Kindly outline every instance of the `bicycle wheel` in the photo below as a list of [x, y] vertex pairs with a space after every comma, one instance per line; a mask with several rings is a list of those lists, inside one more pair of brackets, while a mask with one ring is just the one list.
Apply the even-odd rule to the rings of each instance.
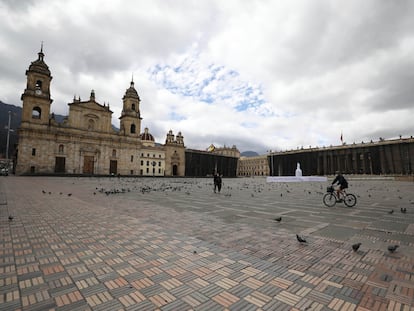
[[354, 196], [356, 195], [351, 194], [347, 194], [344, 199], [344, 202], [347, 207], [351, 207], [355, 206], [355, 205], [357, 201], [356, 197]]
[[335, 205], [336, 203], [336, 196], [332, 193], [326, 193], [323, 198], [323, 202], [327, 207], [331, 207]]

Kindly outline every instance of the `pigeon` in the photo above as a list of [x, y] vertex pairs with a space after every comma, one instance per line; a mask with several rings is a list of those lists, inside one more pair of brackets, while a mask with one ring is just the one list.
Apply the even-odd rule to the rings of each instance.
[[401, 213], [404, 213], [404, 215], [407, 211], [408, 210], [404, 207], [405, 208], [401, 207]]
[[73, 193], [68, 193], [68, 196], [71, 196], [72, 194]]
[[46, 194], [46, 191], [42, 190], [42, 193], [45, 194]]
[[10, 215], [9, 214], [9, 218], [8, 216], [9, 221], [12, 221], [14, 217]]
[[393, 209], [389, 211], [388, 210], [388, 214], [393, 214], [394, 210]]
[[358, 250], [361, 245], [361, 243], [356, 243], [352, 245], [352, 248], [354, 252], [358, 251]]
[[297, 234], [296, 235], [297, 240], [301, 243], [307, 243], [307, 241], [302, 237]]
[[388, 250], [390, 253], [394, 253], [399, 246], [400, 245], [390, 245], [388, 246]]
[[282, 219], [282, 217], [278, 216], [280, 217], [274, 218], [275, 221], [280, 222]]

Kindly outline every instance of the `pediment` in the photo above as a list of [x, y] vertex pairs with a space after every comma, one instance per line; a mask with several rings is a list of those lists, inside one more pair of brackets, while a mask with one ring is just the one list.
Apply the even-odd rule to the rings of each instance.
[[103, 112], [108, 112], [112, 113], [113, 112], [108, 109], [108, 106], [104, 106], [94, 101], [87, 101], [83, 102], [75, 102], [68, 105], [73, 106], [74, 106], [81, 109], [98, 111]]

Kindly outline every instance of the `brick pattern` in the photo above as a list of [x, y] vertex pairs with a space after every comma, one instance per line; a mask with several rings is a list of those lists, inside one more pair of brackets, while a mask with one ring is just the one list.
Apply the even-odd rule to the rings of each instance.
[[[386, 235], [366, 235], [361, 231], [354, 232], [356, 227], [374, 217], [390, 217], [401, 224], [413, 221], [414, 207], [405, 215], [384, 216], [387, 206], [372, 205], [362, 199], [357, 209], [329, 210], [301, 198], [294, 186], [253, 183], [246, 186], [247, 180], [233, 182], [241, 197], [215, 196], [209, 204], [210, 195], [205, 193], [210, 184], [204, 180], [169, 180], [182, 186], [182, 190], [141, 194], [139, 189], [147, 180], [122, 179], [12, 178], [0, 180], [0, 192], [7, 193], [7, 209], [0, 208], [0, 310], [11, 310], [281, 310], [414, 310], [413, 246], [412, 233], [392, 231]], [[91, 195], [97, 187], [131, 187], [131, 192], [117, 196]], [[330, 230], [326, 220], [335, 221], [335, 226], [348, 222], [347, 218], [356, 218], [350, 221], [352, 236], [346, 237], [346, 229]], [[301, 245], [295, 239], [291, 226], [307, 234], [308, 244]], [[285, 214], [281, 223], [275, 223], [269, 210], [270, 206]], [[362, 250], [354, 253], [350, 246], [354, 238], [364, 240]], [[389, 255], [386, 249], [387, 244], [400, 244], [401, 250]], [[328, 218], [321, 224], [307, 209], [319, 215], [326, 213]], [[11, 210], [16, 218], [10, 223], [6, 217]], [[70, 197], [58, 194], [65, 191], [75, 193]], [[51, 191], [51, 195], [41, 193], [44, 187]], [[284, 196], [271, 194], [283, 190]], [[153, 187], [162, 181], [151, 181]], [[314, 201], [321, 199], [315, 194]], [[366, 225], [367, 230], [375, 225]]]

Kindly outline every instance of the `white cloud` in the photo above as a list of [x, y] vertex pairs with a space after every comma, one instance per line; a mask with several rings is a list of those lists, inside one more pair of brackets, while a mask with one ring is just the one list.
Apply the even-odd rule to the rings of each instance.
[[0, 2], [0, 38], [4, 44], [0, 47], [1, 101], [21, 105], [20, 96], [25, 86], [25, 70], [35, 58], [43, 40], [45, 59], [54, 77], [52, 82], [53, 112], [67, 114], [67, 104], [76, 95], [88, 99], [91, 89], [95, 90], [98, 102], [109, 102], [114, 113], [113, 122], [117, 125], [122, 105], [122, 98], [133, 73], [136, 88], [141, 98], [142, 130], [147, 125], [157, 141], [164, 142], [167, 130], [182, 131], [187, 147], [205, 149], [210, 143], [236, 145], [242, 150], [294, 149], [301, 146], [339, 144], [341, 130], [347, 142], [414, 134], [410, 117], [414, 111], [412, 91], [414, 40], [413, 2], [408, 1], [380, 2], [372, 0], [339, 2], [326, 0], [260, 1], [119, 1], [8, 1]]

